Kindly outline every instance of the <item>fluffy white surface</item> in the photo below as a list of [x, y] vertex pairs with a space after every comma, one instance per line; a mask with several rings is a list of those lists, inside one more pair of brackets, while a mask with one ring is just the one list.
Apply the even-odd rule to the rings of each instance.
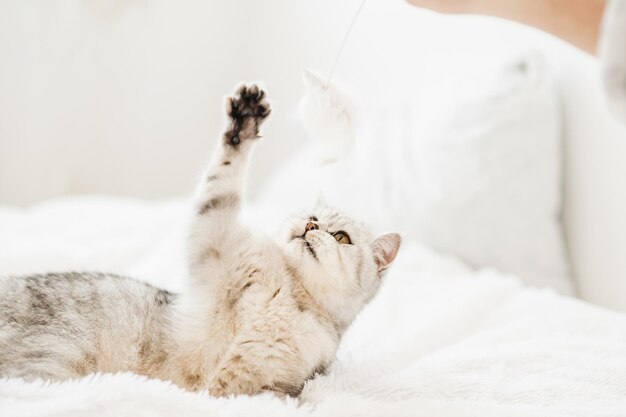
[[[345, 336], [336, 360], [326, 376], [319, 376], [307, 384], [301, 398], [283, 400], [268, 396], [215, 399], [203, 394], [186, 393], [168, 383], [127, 374], [90, 376], [82, 380], [51, 384], [38, 382], [28, 384], [18, 380], [0, 380], [0, 409], [3, 416], [169, 416], [173, 415], [284, 416], [547, 416], [626, 416], [626, 316], [558, 295], [551, 291], [525, 288], [515, 279], [490, 270], [472, 271], [453, 257], [437, 253], [409, 241], [388, 276], [379, 296], [366, 308]], [[127, 274], [176, 290], [184, 273], [183, 248], [186, 211], [184, 202], [176, 201], [154, 203], [100, 198], [78, 198], [50, 202], [27, 209], [0, 208], [0, 275], [70, 269], [97, 269]]]

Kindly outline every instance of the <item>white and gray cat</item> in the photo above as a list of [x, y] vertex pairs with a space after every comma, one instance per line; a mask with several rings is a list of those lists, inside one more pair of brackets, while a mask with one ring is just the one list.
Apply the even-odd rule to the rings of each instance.
[[267, 391], [298, 396], [306, 380], [323, 370], [333, 359], [341, 336], [357, 314], [376, 293], [383, 274], [397, 254], [401, 240], [399, 234], [388, 234], [374, 239], [363, 225], [328, 207], [321, 207], [288, 219], [279, 239], [259, 239], [237, 220], [241, 207], [245, 172], [251, 150], [259, 140], [259, 127], [271, 112], [263, 91], [254, 85], [241, 87], [227, 102], [228, 125], [214, 159], [200, 186], [188, 246], [190, 278], [189, 288], [180, 294], [174, 294], [128, 278], [101, 273], [59, 273], [0, 279], [0, 377], [40, 378], [58, 380], [81, 377], [90, 373], [128, 371], [173, 382], [189, 390], [208, 390], [211, 395], [252, 394]]

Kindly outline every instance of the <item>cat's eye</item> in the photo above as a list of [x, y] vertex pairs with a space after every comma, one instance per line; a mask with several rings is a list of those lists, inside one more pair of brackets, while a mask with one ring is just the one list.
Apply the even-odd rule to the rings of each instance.
[[350, 238], [348, 234], [342, 231], [338, 231], [333, 234], [334, 237], [338, 243], [343, 244], [350, 244], [352, 243]]

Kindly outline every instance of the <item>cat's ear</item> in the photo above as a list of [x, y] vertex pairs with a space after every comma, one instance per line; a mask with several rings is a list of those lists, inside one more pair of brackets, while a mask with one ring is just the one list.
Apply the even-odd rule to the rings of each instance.
[[315, 204], [315, 209], [322, 209], [327, 208], [329, 207], [325, 198], [322, 192], [320, 190], [317, 200]]
[[401, 236], [396, 233], [390, 233], [381, 236], [371, 243], [371, 247], [378, 269], [378, 273], [382, 272], [388, 268], [395, 258], [401, 245]]

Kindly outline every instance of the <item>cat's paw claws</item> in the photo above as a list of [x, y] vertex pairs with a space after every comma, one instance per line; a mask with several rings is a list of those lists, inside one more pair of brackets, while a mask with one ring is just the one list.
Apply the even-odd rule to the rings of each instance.
[[264, 90], [253, 84], [254, 85], [242, 85], [237, 91], [234, 97], [230, 98], [229, 116], [234, 119], [253, 118], [263, 120], [271, 113], [270, 105], [265, 98], [266, 94]]
[[229, 97], [227, 101], [227, 112], [232, 124], [230, 129], [226, 132], [225, 137], [226, 142], [232, 146], [238, 146], [243, 140], [259, 138], [259, 127], [269, 115], [271, 111], [270, 106], [265, 97], [266, 95], [264, 91], [256, 85], [243, 85], [237, 91], [233, 97]]

